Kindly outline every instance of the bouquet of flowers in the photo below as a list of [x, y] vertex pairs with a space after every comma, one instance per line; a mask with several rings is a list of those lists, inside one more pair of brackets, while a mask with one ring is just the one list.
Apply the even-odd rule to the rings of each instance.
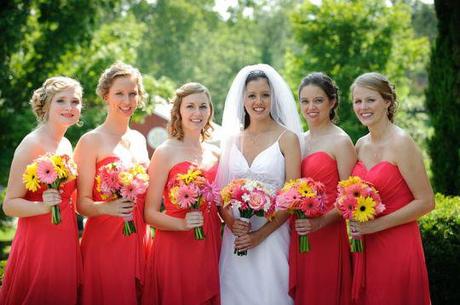
[[[124, 198], [136, 203], [138, 196], [142, 195], [146, 192], [148, 185], [149, 177], [144, 166], [138, 163], [133, 164], [131, 167], [126, 167], [120, 162], [111, 162], [99, 168], [96, 178], [96, 188], [101, 193], [101, 197], [105, 200], [112, 200], [120, 198]], [[124, 218], [123, 235], [128, 236], [136, 232], [135, 224], [132, 215], [131, 215]]]
[[[323, 184], [310, 178], [301, 178], [288, 181], [278, 193], [276, 197], [276, 210], [286, 210], [296, 215], [297, 219], [301, 219], [318, 217], [324, 214], [326, 211], [327, 198], [325, 192], [325, 188]], [[308, 252], [310, 249], [308, 237], [307, 235], [299, 235], [299, 252], [302, 253]]]
[[[187, 172], [183, 174], [177, 174], [175, 178], [171, 181], [170, 188], [169, 197], [172, 203], [179, 208], [184, 209], [196, 210], [201, 208], [205, 203], [210, 204], [218, 199], [218, 193], [215, 188], [214, 184], [209, 183], [201, 170], [193, 165], [189, 167]], [[202, 227], [195, 227], [194, 230], [195, 240], [202, 240], [205, 238]]]
[[[374, 219], [375, 216], [381, 213], [386, 209], [382, 202], [377, 190], [372, 185], [372, 184], [356, 176], [352, 176], [347, 179], [340, 181], [338, 185], [338, 194], [336, 202], [336, 206], [337, 208], [345, 219], [359, 222], [363, 222]], [[352, 235], [351, 244], [351, 252], [363, 252], [363, 246], [361, 238]]]
[[[77, 167], [73, 160], [68, 155], [62, 154], [64, 155], [53, 154], [49, 153], [34, 160], [31, 164], [27, 165], [26, 169], [22, 176], [25, 187], [28, 191], [36, 192], [42, 185], [46, 185], [48, 189], [59, 189], [61, 185], [68, 181], [75, 179], [77, 175]], [[51, 220], [53, 224], [59, 224], [61, 220], [60, 208], [58, 204], [51, 207]]]
[[[261, 182], [243, 178], [233, 180], [221, 190], [221, 195], [223, 206], [225, 207], [229, 205], [238, 208], [241, 220], [248, 222], [253, 215], [264, 216], [270, 220], [274, 213], [274, 198], [273, 193], [266, 188]], [[247, 255], [247, 251], [239, 251], [235, 249], [235, 253], [240, 256]]]

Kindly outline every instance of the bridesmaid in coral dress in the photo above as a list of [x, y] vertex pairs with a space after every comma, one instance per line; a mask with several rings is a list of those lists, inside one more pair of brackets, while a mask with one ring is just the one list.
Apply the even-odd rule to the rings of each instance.
[[[118, 161], [127, 166], [137, 163], [148, 165], [148, 156], [145, 137], [138, 132], [129, 128], [130, 118], [138, 106], [143, 104], [144, 92], [141, 75], [138, 70], [129, 65], [118, 62], [106, 70], [100, 77], [97, 92], [107, 105], [108, 112], [104, 123], [81, 137], [75, 149], [75, 159], [80, 169], [80, 175], [78, 181], [78, 211], [88, 218], [85, 227], [81, 243], [84, 273], [81, 303], [85, 305], [93, 304], [98, 305], [124, 305], [139, 304], [141, 296], [145, 263], [145, 250], [150, 236], [143, 218], [144, 199], [139, 197], [136, 204], [126, 199], [103, 200], [96, 188], [95, 177], [99, 168], [111, 162]], [[137, 232], [128, 236], [122, 235], [124, 220], [128, 216], [133, 218]]]
[[357, 304], [374, 305], [386, 304], [399, 305], [430, 305], [429, 285], [421, 237], [416, 220], [434, 208], [433, 192], [424, 167], [421, 153], [412, 139], [405, 131], [393, 124], [393, 118], [396, 100], [396, 94], [392, 85], [385, 76], [373, 72], [361, 75], [354, 82], [352, 86], [353, 109], [361, 123], [369, 128], [369, 133], [358, 140], [356, 146], [359, 161], [353, 170], [353, 175], [359, 176], [373, 184], [379, 192], [386, 209], [381, 215], [374, 220], [363, 223], [351, 223], [352, 234], [362, 235], [364, 243], [364, 252], [355, 254], [354, 261], [353, 298]]
[[[185, 174], [191, 166], [200, 168], [210, 183], [214, 180], [218, 158], [218, 150], [212, 145], [202, 142], [209, 137], [213, 112], [213, 107], [208, 89], [199, 83], [188, 83], [176, 90], [169, 127], [170, 138], [156, 149], [150, 163], [149, 172], [152, 182], [149, 187], [146, 200], [145, 219], [156, 231], [153, 245], [149, 249], [146, 273], [146, 284], [142, 303], [156, 305], [213, 305], [220, 304], [219, 289], [218, 262], [221, 238], [220, 239], [221, 224], [215, 203], [211, 202], [204, 204], [200, 210], [192, 211], [181, 209], [173, 205], [169, 198], [170, 184], [178, 173]], [[203, 226], [204, 240], [195, 240], [194, 228]], [[163, 197], [164, 211], [160, 212]]]
[[[305, 133], [305, 156], [302, 161], [301, 170], [302, 177], [310, 177], [316, 181], [322, 182], [326, 187], [328, 212], [321, 217], [309, 219], [296, 219], [295, 224], [295, 230], [291, 230], [290, 257], [290, 294], [294, 299], [296, 305], [340, 305], [351, 304], [351, 258], [345, 224], [335, 208], [334, 204], [337, 194], [337, 185], [339, 180], [348, 178], [356, 161], [356, 153], [351, 140], [347, 134], [333, 123], [335, 112], [339, 102], [338, 89], [332, 79], [323, 73], [316, 72], [310, 74], [303, 79], [299, 87], [299, 96], [301, 112], [308, 124], [309, 131]], [[311, 247], [310, 251], [306, 253], [299, 253], [297, 238], [299, 234], [308, 234]]]
[[[81, 261], [75, 212], [72, 200], [76, 184], [74, 179], [62, 184], [60, 191], [49, 189], [42, 185], [34, 192], [25, 189], [22, 176], [27, 165], [38, 157], [48, 153], [72, 156], [72, 146], [64, 136], [68, 128], [79, 121], [82, 104], [82, 89], [78, 81], [65, 77], [52, 77], [44, 82], [41, 88], [35, 90], [31, 100], [33, 110], [39, 122], [39, 126], [27, 135], [17, 147], [11, 166], [6, 195], [3, 206], [6, 215], [19, 217], [17, 229], [12, 245], [0, 293], [0, 304], [4, 305], [77, 304], [77, 292], [81, 277]], [[50, 208], [55, 205], [60, 205], [61, 221], [58, 225], [51, 222]]]

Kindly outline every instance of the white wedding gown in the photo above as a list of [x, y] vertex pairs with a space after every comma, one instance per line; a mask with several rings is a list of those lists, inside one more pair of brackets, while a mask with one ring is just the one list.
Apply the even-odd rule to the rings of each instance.
[[[246, 256], [239, 256], [234, 253], [234, 243], [235, 237], [226, 226], [224, 230], [220, 262], [221, 305], [289, 305], [294, 303], [288, 293], [288, 256], [290, 236], [288, 223], [286, 222], [273, 232], [261, 243], [256, 247], [248, 250]], [[239, 178], [247, 178], [260, 181], [273, 190], [279, 189], [285, 182], [285, 160], [280, 150], [278, 140], [258, 155], [250, 166], [235, 144], [231, 149], [229, 164], [230, 179]], [[267, 220], [263, 217], [253, 216], [250, 221], [252, 230], [256, 230], [265, 224]], [[239, 218], [238, 209], [233, 209], [234, 218]]]

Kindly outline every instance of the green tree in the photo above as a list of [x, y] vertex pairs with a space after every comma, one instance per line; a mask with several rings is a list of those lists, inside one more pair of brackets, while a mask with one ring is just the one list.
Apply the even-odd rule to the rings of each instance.
[[431, 120], [434, 128], [434, 134], [429, 143], [429, 149], [432, 160], [433, 183], [436, 191], [448, 195], [460, 195], [460, 143], [459, 139], [460, 129], [459, 121], [460, 111], [460, 2], [453, 0], [435, 0], [435, 7], [438, 20], [438, 35], [432, 51], [431, 60], [429, 68], [429, 87], [426, 93], [427, 106], [430, 111]]
[[5, 184], [9, 167], [15, 148], [26, 133], [36, 124], [29, 107], [28, 102], [34, 88], [40, 86], [43, 81], [52, 74], [58, 64], [61, 56], [78, 45], [86, 45], [89, 41], [99, 13], [98, 8], [104, 1], [74, 0], [49, 1], [7, 1], [6, 9], [2, 8], [0, 16], [2, 46], [0, 96], [0, 119], [4, 127], [0, 132], [0, 141], [2, 145], [2, 156], [0, 160], [0, 172], [4, 173], [0, 176], [0, 184]]
[[365, 130], [359, 123], [352, 113], [349, 88], [355, 78], [362, 73], [372, 71], [378, 71], [387, 75], [391, 80], [397, 84], [398, 92], [403, 99], [408, 96], [410, 84], [406, 74], [413, 69], [414, 64], [426, 55], [428, 43], [426, 38], [415, 38], [410, 22], [410, 7], [402, 3], [390, 5], [378, 0], [366, 1], [324, 0], [320, 6], [307, 2], [303, 3], [292, 15], [291, 20], [297, 46], [287, 53], [286, 70], [291, 84], [298, 84], [303, 76], [313, 71], [324, 71], [333, 77], [341, 89], [342, 104], [339, 108], [340, 125], [348, 132], [354, 141], [364, 134]]

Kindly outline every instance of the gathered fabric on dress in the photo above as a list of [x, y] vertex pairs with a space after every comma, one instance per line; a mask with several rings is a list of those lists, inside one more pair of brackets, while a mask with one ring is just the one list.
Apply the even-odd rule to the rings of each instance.
[[[153, 242], [149, 248], [146, 272], [146, 281], [142, 304], [147, 305], [220, 305], [218, 264], [221, 242], [221, 223], [215, 203], [206, 201], [200, 208], [204, 218], [203, 231], [205, 238], [201, 240], [195, 240], [194, 230], [182, 231], [170, 231], [156, 229]], [[165, 213], [171, 217], [184, 218], [189, 210], [180, 208], [174, 205], [169, 198], [170, 187], [177, 174], [187, 173], [188, 169], [196, 164], [187, 161], [175, 164], [170, 170], [163, 194]], [[210, 184], [214, 181], [217, 167], [215, 166], [208, 170], [201, 170]]]
[[[353, 254], [354, 265], [353, 298], [360, 305], [382, 305], [386, 304], [399, 305], [430, 305], [429, 283], [421, 237], [417, 222], [415, 221], [363, 236], [364, 252]], [[368, 170], [360, 160], [353, 169], [352, 174], [372, 183], [378, 191], [386, 209], [379, 217], [389, 214], [405, 206], [414, 199], [413, 195], [397, 166], [387, 161], [381, 161]]]
[[[289, 259], [290, 269], [290, 293], [294, 300], [296, 305], [348, 305], [351, 301], [351, 287], [352, 279], [350, 250], [345, 221], [341, 219], [308, 235], [310, 246], [309, 252], [299, 254], [298, 235], [294, 228], [295, 216], [291, 216], [291, 239]], [[337, 194], [337, 187], [339, 176], [336, 160], [324, 152], [316, 152], [302, 159], [301, 172], [301, 177], [309, 177], [325, 185], [327, 201], [327, 211], [333, 209]]]
[[[81, 243], [84, 273], [82, 300], [82, 305], [134, 305], [140, 303], [142, 288], [144, 281], [145, 259], [147, 245], [150, 241], [150, 230], [148, 230], [143, 218], [145, 195], [138, 197], [133, 212], [133, 218], [137, 231], [129, 236], [122, 235], [124, 222], [123, 218], [106, 215], [88, 218], [85, 227]], [[110, 156], [99, 161], [96, 165], [96, 174], [99, 168], [112, 162], [118, 162], [119, 158], [115, 156]], [[95, 180], [93, 188], [93, 201], [103, 201]]]
[[[73, 305], [77, 304], [78, 289], [81, 282], [82, 268], [74, 203], [76, 198], [76, 180], [71, 180], [61, 186], [61, 201], [59, 205], [61, 216], [61, 223], [56, 225], [51, 222], [51, 213], [41, 215], [19, 218], [17, 228], [6, 267], [3, 282], [0, 291], [0, 305], [30, 305], [53, 304]], [[31, 201], [42, 201], [42, 194], [48, 187], [43, 186], [35, 192], [27, 191], [24, 199]]]
[[[246, 256], [239, 256], [234, 253], [234, 245], [235, 237], [229, 228], [225, 227], [224, 231], [220, 263], [220, 273], [222, 305], [289, 305], [294, 303], [288, 292], [288, 275], [289, 271], [288, 256], [290, 237], [289, 224], [286, 222], [276, 230], [271, 233], [267, 238], [254, 248], [249, 249]], [[229, 167], [229, 179], [244, 178], [261, 181], [268, 188], [274, 191], [282, 187], [285, 181], [285, 160], [280, 148], [278, 140], [258, 154], [250, 165], [236, 145], [231, 148]], [[263, 226], [267, 221], [264, 217], [254, 216], [250, 218], [251, 230], [256, 230]], [[238, 209], [233, 209], [233, 214], [236, 219], [240, 217]]]

